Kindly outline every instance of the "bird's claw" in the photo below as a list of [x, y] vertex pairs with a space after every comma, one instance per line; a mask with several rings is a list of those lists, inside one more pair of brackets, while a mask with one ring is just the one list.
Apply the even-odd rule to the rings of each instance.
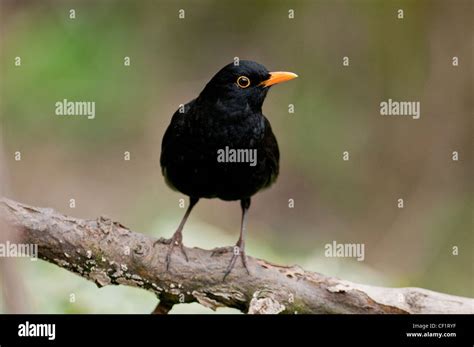
[[177, 230], [173, 235], [170, 241], [171, 241], [168, 247], [169, 247], [167, 253], [165, 262], [166, 264], [166, 271], [169, 271], [169, 268], [171, 260], [171, 255], [172, 251], [175, 246], [179, 246], [179, 247], [187, 262], [189, 261], [189, 259], [184, 247], [182, 240], [182, 235], [181, 231]]
[[243, 242], [239, 242], [233, 248], [233, 255], [224, 275], [223, 280], [224, 281], [231, 272], [235, 265], [237, 259], [239, 256], [241, 257], [243, 266], [247, 272], [248, 275], [250, 275], [250, 272], [248, 268], [247, 262], [247, 258], [245, 253], [244, 246]]

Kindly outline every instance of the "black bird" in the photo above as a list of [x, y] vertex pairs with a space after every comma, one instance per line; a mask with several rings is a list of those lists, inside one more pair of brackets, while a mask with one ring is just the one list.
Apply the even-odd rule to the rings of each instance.
[[[217, 198], [227, 201], [240, 200], [242, 211], [240, 236], [234, 248], [233, 255], [223, 279], [230, 273], [239, 255], [248, 273], [245, 251], [244, 233], [246, 226], [246, 219], [252, 196], [259, 191], [270, 186], [277, 178], [279, 170], [279, 151], [277, 142], [268, 120], [262, 113], [262, 105], [269, 89], [272, 85], [296, 78], [296, 74], [288, 72], [270, 72], [262, 65], [252, 61], [241, 60], [238, 64], [231, 63], [220, 70], [207, 84], [198, 97], [176, 111], [163, 137], [160, 163], [166, 182], [171, 188], [189, 196], [190, 202], [178, 228], [172, 237], [166, 258], [167, 270], [169, 269], [171, 251], [178, 245], [188, 262], [188, 258], [182, 243], [182, 229], [193, 208], [200, 198]], [[228, 154], [234, 153], [234, 157], [222, 155], [226, 150]], [[256, 154], [256, 160], [249, 162], [252, 154]], [[237, 159], [247, 159], [246, 162], [236, 162]]]

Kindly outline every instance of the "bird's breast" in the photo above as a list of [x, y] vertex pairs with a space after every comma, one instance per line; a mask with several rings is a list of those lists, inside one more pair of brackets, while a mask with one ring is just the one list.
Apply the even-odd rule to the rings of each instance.
[[[264, 115], [258, 114], [244, 115], [232, 117], [199, 114], [196, 118], [189, 117], [181, 127], [184, 133], [179, 138], [179, 142], [162, 149], [173, 153], [173, 157], [164, 164], [163, 172], [169, 184], [186, 195], [210, 198], [216, 197], [226, 200], [235, 200], [251, 196], [267, 185], [275, 173], [275, 161], [266, 145], [265, 137], [266, 133], [266, 127]], [[168, 154], [162, 152], [162, 156]]]

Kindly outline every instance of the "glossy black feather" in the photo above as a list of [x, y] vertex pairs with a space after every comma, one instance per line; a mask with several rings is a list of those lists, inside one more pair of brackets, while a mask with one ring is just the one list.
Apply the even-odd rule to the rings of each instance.
[[[160, 162], [163, 174], [169, 186], [189, 196], [197, 198], [219, 198], [225, 200], [238, 200], [250, 197], [259, 191], [271, 185], [277, 179], [279, 167], [279, 151], [277, 142], [268, 120], [262, 113], [262, 105], [269, 88], [259, 86], [260, 82], [268, 78], [270, 74], [262, 65], [248, 61], [241, 61], [239, 66], [227, 65], [212, 78], [198, 97], [184, 106], [184, 113], [176, 111], [163, 137]], [[217, 161], [218, 150], [227, 146], [232, 149], [257, 149], [257, 164], [251, 167], [248, 163], [222, 163]], [[241, 74], [250, 77], [251, 84], [249, 88], [242, 89], [234, 82]]]

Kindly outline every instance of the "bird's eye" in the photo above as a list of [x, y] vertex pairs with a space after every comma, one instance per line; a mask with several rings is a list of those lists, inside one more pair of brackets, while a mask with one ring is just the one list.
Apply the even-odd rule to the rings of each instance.
[[244, 76], [240, 76], [237, 80], [237, 85], [242, 88], [246, 88], [250, 86], [250, 79], [248, 77]]

